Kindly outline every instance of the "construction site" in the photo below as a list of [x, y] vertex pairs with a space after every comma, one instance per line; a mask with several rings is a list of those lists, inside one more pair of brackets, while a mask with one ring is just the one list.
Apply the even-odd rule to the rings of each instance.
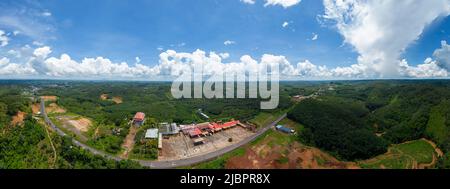
[[[161, 128], [166, 131], [161, 133], [162, 139], [158, 139], [161, 143], [159, 160], [175, 160], [189, 158], [213, 152], [239, 142], [250, 136], [254, 133], [248, 129], [246, 125], [241, 123], [238, 121], [231, 121], [223, 123], [217, 122], [209, 123], [209, 122], [197, 124], [176, 126], [176, 124], [172, 124], [168, 125], [169, 131], [167, 131], [167, 126]], [[174, 131], [176, 132], [169, 132]]]

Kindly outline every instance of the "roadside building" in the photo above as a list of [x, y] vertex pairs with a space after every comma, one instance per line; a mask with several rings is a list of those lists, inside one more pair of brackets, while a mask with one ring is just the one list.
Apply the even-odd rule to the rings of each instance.
[[144, 124], [145, 120], [145, 114], [142, 112], [137, 112], [134, 117], [133, 120], [133, 124], [136, 126], [142, 126]]
[[160, 127], [159, 130], [161, 134], [162, 132], [162, 135], [176, 135], [180, 133], [180, 127], [175, 123], [170, 123], [172, 124], [166, 123], [160, 123]]

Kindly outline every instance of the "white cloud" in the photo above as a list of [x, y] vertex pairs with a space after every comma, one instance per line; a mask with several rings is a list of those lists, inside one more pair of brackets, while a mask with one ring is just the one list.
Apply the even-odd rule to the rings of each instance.
[[271, 6], [277, 5], [284, 6], [282, 7], [286, 8], [296, 5], [302, 1], [300, 0], [266, 0], [266, 3], [263, 5], [266, 6], [273, 5]]
[[[280, 69], [281, 79], [361, 79], [377, 77], [368, 73], [369, 67], [363, 64], [356, 64], [346, 67], [329, 68], [316, 65], [307, 60], [294, 64], [288, 61], [287, 57], [268, 54], [264, 54], [259, 61], [255, 60], [251, 56], [247, 55], [242, 56], [238, 62], [222, 62], [229, 57], [229, 53], [221, 53], [217, 54], [214, 52], [207, 53], [201, 50], [197, 50], [191, 53], [181, 52], [177, 52], [173, 50], [168, 50], [160, 54], [159, 64], [152, 66], [144, 65], [140, 63], [140, 58], [136, 57], [135, 64], [131, 65], [125, 62], [114, 62], [107, 58], [100, 57], [94, 58], [85, 58], [80, 61], [73, 60], [68, 54], [63, 54], [59, 57], [54, 57], [46, 58], [51, 52], [50, 47], [42, 47], [32, 50], [33, 52], [26, 62], [21, 64], [13, 63], [7, 58], [0, 59], [0, 76], [10, 75], [21, 76], [31, 75], [43, 77], [58, 78], [91, 79], [143, 79], [147, 80], [158, 79], [172, 79], [180, 75], [184, 72], [192, 69], [197, 65], [202, 65], [204, 68], [204, 75], [207, 76], [217, 73], [238, 72], [243, 71], [254, 72], [260, 70], [262, 65], [271, 65], [278, 64]], [[424, 63], [416, 66], [409, 66], [405, 59], [399, 62], [399, 72], [401, 76], [413, 78], [424, 78], [449, 77], [448, 71], [441, 67], [436, 60], [428, 59]], [[25, 52], [29, 47], [23, 47]]]
[[32, 44], [36, 46], [42, 46], [45, 45], [41, 42], [37, 41], [33, 41]]
[[5, 32], [2, 30], [0, 30], [0, 47], [4, 47], [4, 46], [8, 45], [9, 41], [9, 39]]
[[47, 58], [48, 55], [52, 52], [50, 48], [51, 47], [45, 46], [43, 47], [41, 47], [34, 50], [33, 54], [38, 58], [44, 59]]
[[319, 34], [313, 33], [312, 36], [311, 40], [313, 41], [317, 40], [319, 36], [317, 35]]
[[230, 57], [230, 54], [228, 53], [220, 53], [219, 55], [222, 59], [226, 59]]
[[448, 45], [446, 41], [442, 41], [441, 44], [441, 48], [434, 51], [433, 56], [436, 60], [438, 65], [450, 71], [450, 45]]
[[139, 64], [141, 61], [140, 57], [135, 57], [135, 62]]
[[420, 64], [415, 67], [409, 66], [406, 60], [402, 60], [400, 63], [400, 72], [403, 76], [415, 78], [429, 78], [444, 77], [448, 77], [449, 75], [448, 71], [445, 69], [439, 66], [436, 61], [432, 60], [431, 58], [427, 58], [424, 62], [423, 64]]
[[8, 64], [10, 60], [8, 58], [4, 57], [1, 59], [0, 60], [0, 67], [1, 67]]
[[425, 28], [435, 20], [440, 17], [447, 16], [450, 14], [450, 0], [436, 0], [432, 1], [414, 0], [405, 1], [391, 0], [324, 0], [325, 14], [323, 17], [325, 21], [333, 21], [337, 29], [344, 38], [346, 43], [352, 45], [359, 54], [358, 63], [365, 68], [368, 75], [378, 75], [382, 77], [396, 77], [401, 74], [399, 71], [404, 65], [400, 59], [403, 52], [410, 44], [419, 38]]
[[248, 4], [255, 4], [255, 0], [239, 0], [242, 2]]
[[224, 45], [228, 46], [229, 45], [233, 45], [237, 43], [235, 41], [227, 40], [224, 42]]
[[52, 13], [50, 12], [46, 11], [42, 13], [42, 16], [47, 17], [53, 16], [52, 15]]
[[285, 28], [289, 25], [289, 22], [285, 21], [284, 23], [283, 21], [282, 27]]

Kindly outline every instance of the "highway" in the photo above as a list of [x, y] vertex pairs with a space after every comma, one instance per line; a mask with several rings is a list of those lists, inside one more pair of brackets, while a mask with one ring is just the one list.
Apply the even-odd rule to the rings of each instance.
[[[288, 115], [284, 114], [276, 120], [270, 124], [264, 127], [259, 129], [255, 134], [237, 143], [213, 152], [198, 156], [188, 158], [184, 159], [167, 161], [162, 161], [154, 160], [156, 161], [142, 160], [133, 160], [145, 167], [148, 167], [154, 169], [166, 169], [179, 167], [192, 165], [211, 160], [219, 156], [223, 155], [240, 147], [248, 143], [254, 141], [258, 137], [265, 133], [272, 127], [273, 127]], [[118, 161], [125, 160], [117, 156], [112, 155], [88, 146], [80, 142], [74, 138], [72, 138], [73, 144], [96, 155], [99, 155], [112, 160]], [[57, 134], [61, 136], [67, 136], [67, 134], [56, 126], [48, 117], [45, 110], [45, 102], [41, 98], [40, 111], [41, 109], [41, 114], [44, 118], [46, 124], [56, 131]]]

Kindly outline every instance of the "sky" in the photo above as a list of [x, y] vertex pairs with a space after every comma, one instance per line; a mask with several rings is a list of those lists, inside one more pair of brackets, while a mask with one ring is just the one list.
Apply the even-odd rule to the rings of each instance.
[[166, 80], [175, 78], [196, 65], [203, 65], [206, 75], [241, 70], [258, 70], [261, 66], [276, 63], [280, 65], [280, 78], [289, 80], [346, 79], [427, 78], [449, 78], [450, 72], [450, 0], [425, 1], [421, 0], [135, 0], [131, 1], [99, 0], [94, 1], [86, 0], [1, 0], [0, 5], [0, 78], [82, 79]]

